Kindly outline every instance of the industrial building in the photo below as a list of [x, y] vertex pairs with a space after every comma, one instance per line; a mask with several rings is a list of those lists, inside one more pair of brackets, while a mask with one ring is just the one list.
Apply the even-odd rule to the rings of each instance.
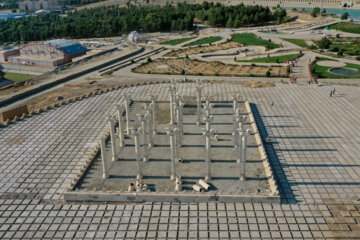
[[19, 49], [18, 48], [14, 48], [9, 46], [5, 46], [5, 47], [0, 48], [0, 62], [4, 62], [8, 61], [8, 59], [12, 56], [17, 56], [19, 51]]
[[32, 42], [21, 46], [18, 51], [18, 56], [9, 57], [7, 61], [11, 63], [16, 63], [26, 65], [32, 65], [52, 67], [62, 65], [71, 62], [73, 58], [86, 54], [87, 49], [80, 44], [70, 40], [62, 39], [56, 39], [58, 40], [53, 40], [41, 42]]

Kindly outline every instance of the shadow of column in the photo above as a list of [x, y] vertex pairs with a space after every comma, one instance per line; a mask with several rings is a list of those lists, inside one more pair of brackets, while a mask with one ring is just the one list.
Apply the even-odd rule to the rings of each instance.
[[[291, 184], [286, 175], [283, 168], [284, 168], [285, 163], [282, 163], [277, 154], [274, 146], [276, 143], [269, 142], [264, 140], [271, 136], [271, 129], [269, 124], [266, 124], [261, 117], [259, 110], [255, 104], [251, 103], [250, 106], [253, 114], [260, 134], [271, 166], [273, 170], [275, 175], [275, 179], [279, 189], [281, 198], [281, 203], [295, 203], [299, 202], [295, 197], [293, 189], [291, 188]], [[268, 126], [268, 128], [265, 127]]]

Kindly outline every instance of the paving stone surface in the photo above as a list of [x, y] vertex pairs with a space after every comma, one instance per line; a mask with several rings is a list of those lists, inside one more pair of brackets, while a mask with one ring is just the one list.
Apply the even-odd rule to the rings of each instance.
[[[259, 89], [243, 88], [237, 85], [215, 84], [205, 84], [205, 92], [215, 96], [219, 100], [229, 100], [232, 93], [237, 92], [250, 101], [263, 137], [270, 137], [272, 144], [266, 144], [266, 148], [276, 175], [282, 198], [282, 204], [238, 203], [199, 203], [189, 204], [169, 203], [115, 204], [66, 203], [62, 199], [62, 195], [75, 173], [80, 169], [106, 124], [105, 116], [110, 112], [115, 112], [114, 103], [121, 103], [124, 92], [132, 92], [135, 98], [142, 98], [150, 93], [158, 94], [162, 100], [166, 100], [168, 88], [166, 84], [134, 87], [113, 91], [60, 107], [18, 122], [0, 130], [0, 239], [71, 239], [75, 238], [118, 239], [176, 239], [303, 238], [315, 239], [348, 238], [358, 238], [360, 234], [360, 201], [359, 161], [360, 149], [360, 89], [355, 87], [336, 87], [336, 95], [330, 98], [328, 94], [333, 87], [292, 86], [280, 84], [273, 88]], [[179, 88], [185, 95], [195, 95], [194, 84], [180, 84]]]

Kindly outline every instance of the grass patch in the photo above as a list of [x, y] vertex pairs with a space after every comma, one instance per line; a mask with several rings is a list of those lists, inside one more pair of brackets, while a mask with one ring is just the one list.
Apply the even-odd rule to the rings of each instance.
[[214, 37], [209, 37], [200, 39], [198, 40], [185, 45], [186, 47], [191, 46], [199, 45], [204, 44], [208, 44], [218, 41], [222, 39], [222, 37], [218, 36], [212, 36]]
[[354, 33], [360, 34], [360, 24], [353, 23], [349, 22], [340, 22], [330, 26], [330, 29], [334, 29], [345, 32]]
[[283, 40], [287, 41], [303, 48], [307, 48], [310, 47], [306, 44], [305, 40], [301, 39], [292, 39], [284, 38]]
[[288, 55], [280, 56], [271, 57], [261, 58], [246, 60], [238, 60], [238, 62], [246, 62], [263, 63], [284, 63], [287, 61], [291, 61], [297, 58], [302, 56], [304, 54], [299, 53], [297, 54], [292, 54]]
[[195, 38], [193, 37], [189, 37], [191, 38], [185, 38], [175, 39], [163, 42], [161, 43], [163, 44], [170, 45], [174, 46], [185, 42], [191, 40]]
[[10, 73], [5, 73], [5, 76], [3, 76], [7, 79], [14, 81], [14, 83], [19, 83], [31, 78], [35, 76], [34, 75], [26, 74], [16, 73], [12, 73], [8, 72]]
[[[348, 78], [359, 78], [360, 76], [360, 74], [353, 76], [340, 75], [329, 72], [329, 68], [330, 69], [334, 67], [321, 66], [317, 65], [317, 62], [321, 61], [330, 60], [332, 59], [322, 58], [318, 58], [318, 59], [314, 61], [311, 65], [311, 69], [312, 75], [317, 77], [318, 78], [333, 78], [337, 79]], [[347, 65], [343, 67], [346, 68], [357, 69], [359, 73], [360, 71], [360, 65], [348, 63], [345, 64]]]
[[233, 34], [232, 37], [232, 41], [241, 43], [245, 45], [249, 45], [264, 46], [267, 48], [265, 49], [272, 49], [280, 47], [279, 45], [269, 41], [262, 39], [258, 37], [253, 34], [249, 33], [243, 33], [239, 34]]

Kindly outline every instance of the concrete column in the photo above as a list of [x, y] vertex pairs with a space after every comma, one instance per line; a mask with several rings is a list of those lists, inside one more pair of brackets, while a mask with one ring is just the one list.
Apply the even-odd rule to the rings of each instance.
[[197, 125], [200, 126], [201, 124], [201, 102], [202, 86], [201, 84], [197, 84], [196, 86], [197, 100]]
[[127, 134], [130, 134], [130, 107], [131, 97], [129, 95], [125, 94], [124, 97], [124, 102], [126, 114], [126, 128]]
[[137, 179], [142, 179], [143, 175], [142, 174], [141, 164], [140, 147], [140, 134], [142, 134], [142, 129], [134, 130], [136, 129], [131, 128], [131, 134], [134, 139], [135, 147], [136, 160], [137, 166]]
[[175, 180], [176, 176], [176, 170], [175, 153], [175, 135], [177, 134], [178, 130], [177, 128], [169, 127], [170, 128], [166, 128], [167, 134], [168, 135], [170, 136], [170, 149], [171, 167], [171, 180]]
[[103, 171], [102, 175], [103, 179], [107, 178], [108, 176], [106, 172], [108, 171], [106, 171], [105, 156], [105, 139], [103, 138], [101, 138], [100, 143], [101, 149], [101, 153], [102, 165]]
[[239, 135], [240, 138], [241, 136], [241, 147], [240, 168], [240, 179], [241, 181], [245, 181], [246, 179], [246, 158], [247, 140], [247, 135], [248, 137], [251, 133], [251, 130], [249, 129], [245, 132], [242, 131]]
[[214, 134], [214, 130], [212, 129], [209, 130], [211, 131], [205, 130], [204, 129], [203, 135], [204, 135], [206, 140], [205, 147], [205, 157], [206, 169], [205, 180], [207, 181], [211, 180], [211, 136], [215, 135]]
[[155, 135], [157, 134], [157, 130], [156, 109], [156, 101], [158, 97], [157, 95], [151, 95], [151, 102], [152, 116], [153, 120], [152, 121], [153, 124], [152, 129], [153, 130], [152, 134]]
[[148, 161], [148, 149], [147, 132], [146, 123], [148, 119], [148, 117], [147, 115], [137, 114], [138, 118], [141, 122], [142, 126], [141, 129], [142, 127], [143, 144], [143, 161], [146, 162]]
[[147, 117], [148, 117], [147, 121], [147, 125], [148, 129], [147, 128], [148, 140], [148, 147], [153, 147], [152, 129], [153, 124], [152, 121], [153, 121], [152, 114], [152, 110], [150, 106], [146, 104], [145, 103], [145, 107], [144, 108], [146, 112]]
[[108, 119], [110, 131], [111, 142], [112, 150], [112, 161], [114, 161], [118, 158], [116, 156], [117, 154], [116, 141], [115, 134], [115, 127], [114, 120], [109, 114]]
[[121, 105], [117, 105], [117, 112], [119, 125], [118, 130], [119, 128], [118, 136], [119, 134], [119, 142], [120, 140], [119, 146], [121, 147], [125, 146], [124, 140], [125, 138], [124, 139], [123, 122], [123, 107], [122, 109]]

